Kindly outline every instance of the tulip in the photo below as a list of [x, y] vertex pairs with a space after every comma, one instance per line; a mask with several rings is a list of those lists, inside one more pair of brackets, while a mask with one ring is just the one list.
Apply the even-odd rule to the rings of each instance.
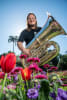
[[15, 67], [16, 63], [16, 57], [14, 53], [10, 53], [6, 55], [4, 59], [3, 57], [4, 60], [3, 60], [1, 65], [2, 69], [3, 72], [8, 73]]
[[1, 98], [3, 90], [4, 87], [6, 82], [7, 74], [8, 73], [15, 67], [16, 63], [16, 57], [14, 53], [10, 53], [8, 54], [4, 57], [1, 59], [3, 59], [1, 63], [2, 71], [6, 73], [4, 79], [0, 93], [0, 98]]
[[27, 68], [22, 69], [21, 71], [22, 79], [25, 80], [29, 80], [31, 77], [31, 73], [30, 69], [26, 67]]
[[0, 66], [2, 66], [5, 56], [2, 55], [0, 61]]

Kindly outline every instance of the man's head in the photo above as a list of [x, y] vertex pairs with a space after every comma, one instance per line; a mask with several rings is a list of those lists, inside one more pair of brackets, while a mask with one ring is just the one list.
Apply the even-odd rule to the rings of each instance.
[[28, 29], [35, 29], [37, 26], [37, 21], [36, 17], [34, 13], [29, 13], [27, 17], [27, 25]]

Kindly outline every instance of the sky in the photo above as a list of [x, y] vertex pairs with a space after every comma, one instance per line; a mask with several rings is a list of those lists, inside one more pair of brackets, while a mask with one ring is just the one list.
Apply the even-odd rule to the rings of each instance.
[[[9, 52], [7, 51], [11, 51], [13, 50], [13, 46], [12, 43], [8, 43], [9, 36], [17, 36], [15, 35], [19, 36], [22, 30], [24, 30], [26, 27], [26, 18], [28, 14], [28, 13], [32, 12], [35, 13], [35, 14], [37, 18], [38, 26], [42, 26], [41, 27], [45, 24], [47, 17], [46, 13], [47, 11], [51, 13], [51, 14], [60, 24], [64, 29], [66, 32], [67, 34], [67, 15], [66, 10], [67, 4], [67, 0], [0, 0], [0, 54], [5, 53]], [[61, 35], [53, 39], [55, 41], [59, 44], [60, 48], [60, 52], [61, 54], [65, 54], [65, 51], [67, 51], [67, 36], [63, 35], [63, 36]], [[20, 54], [20, 50], [18, 48], [16, 44], [15, 48], [15, 52], [17, 55]]]

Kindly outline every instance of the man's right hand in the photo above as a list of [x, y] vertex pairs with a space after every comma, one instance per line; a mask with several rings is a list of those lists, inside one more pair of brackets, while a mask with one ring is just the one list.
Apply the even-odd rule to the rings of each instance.
[[30, 50], [30, 49], [23, 48], [25, 47], [23, 46], [22, 42], [17, 42], [18, 48], [25, 54], [29, 56], [31, 55]]
[[23, 49], [23, 53], [29, 56], [31, 55], [30, 50], [25, 48]]

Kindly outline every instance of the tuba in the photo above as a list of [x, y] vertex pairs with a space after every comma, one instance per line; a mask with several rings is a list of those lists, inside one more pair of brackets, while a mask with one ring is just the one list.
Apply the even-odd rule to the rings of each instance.
[[[26, 47], [27, 48], [29, 48], [31, 52], [31, 57], [36, 57], [40, 58], [40, 61], [39, 66], [42, 66], [47, 63], [55, 57], [57, 56], [60, 50], [60, 48], [58, 44], [59, 43], [57, 43], [54, 41], [49, 40], [52, 39], [52, 38], [58, 36], [56, 35], [65, 34], [66, 36], [66, 33], [59, 23], [55, 20], [53, 16], [48, 16], [47, 20], [45, 24], [40, 31], [41, 32], [36, 33], [35, 31], [34, 35], [35, 33], [35, 36], [32, 40]], [[49, 49], [52, 45], [53, 46], [53, 50], [49, 50]]]

